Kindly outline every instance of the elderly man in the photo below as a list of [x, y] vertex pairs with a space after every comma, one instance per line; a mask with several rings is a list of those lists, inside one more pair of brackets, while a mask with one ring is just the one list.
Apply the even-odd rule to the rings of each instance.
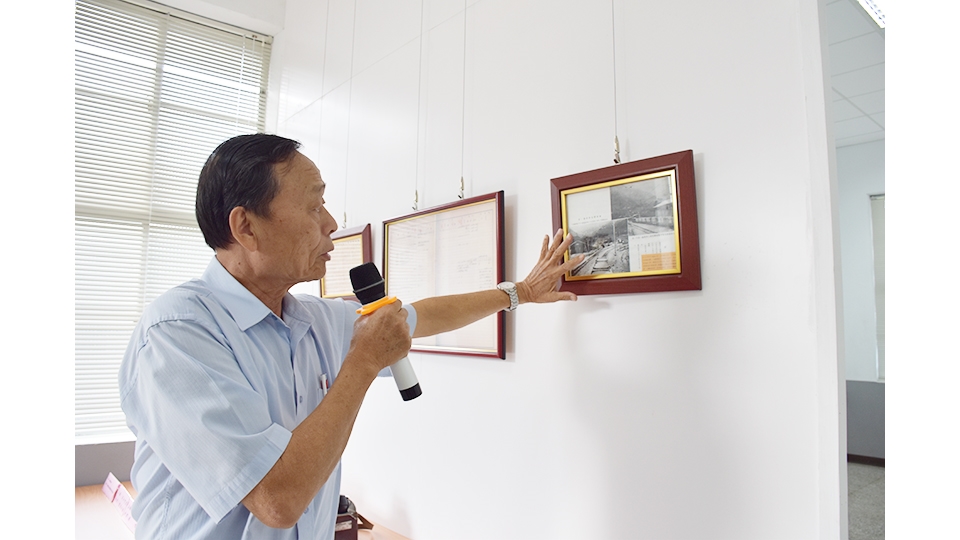
[[119, 374], [121, 402], [129, 426], [137, 437], [132, 481], [138, 493], [133, 510], [138, 537], [182, 539], [333, 539], [339, 495], [340, 460], [367, 389], [380, 371], [407, 355], [413, 338], [456, 329], [518, 303], [575, 300], [573, 293], [558, 292], [559, 277], [581, 260], [562, 261], [571, 238], [544, 239], [539, 260], [527, 278], [510, 288], [426, 299], [404, 306], [398, 301], [365, 317], [356, 315], [357, 303], [287, 293], [295, 283], [321, 279], [334, 246], [330, 236], [338, 226], [324, 206], [325, 185], [316, 166], [298, 151], [299, 143], [270, 134], [238, 136], [221, 144], [208, 159], [199, 177], [196, 208], [199, 225], [215, 255], [202, 277], [173, 288], [148, 306], [133, 334]]

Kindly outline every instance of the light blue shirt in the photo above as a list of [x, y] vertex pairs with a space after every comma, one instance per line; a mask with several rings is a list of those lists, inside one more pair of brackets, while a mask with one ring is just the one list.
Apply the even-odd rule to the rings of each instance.
[[[121, 405], [131, 430], [137, 437], [131, 480], [137, 494], [133, 509], [137, 538], [164, 539], [333, 539], [341, 477], [340, 463], [292, 529], [269, 529], [240, 503], [274, 465], [288, 444], [292, 432], [323, 400], [322, 375], [332, 386], [347, 353], [359, 304], [304, 295], [285, 295], [280, 319], [213, 259], [202, 277], [169, 290], [146, 308], [132, 336], [119, 372]], [[416, 310], [406, 305], [411, 334], [416, 324]]]

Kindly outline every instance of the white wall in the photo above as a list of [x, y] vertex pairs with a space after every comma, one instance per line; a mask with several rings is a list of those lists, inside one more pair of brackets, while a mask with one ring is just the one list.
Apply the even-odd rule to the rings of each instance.
[[837, 148], [837, 168], [839, 195], [838, 203], [839, 207], [843, 288], [844, 336], [846, 373], [847, 380], [878, 381], [877, 358], [876, 309], [874, 281], [873, 239], [871, 218], [870, 195], [884, 194], [885, 190], [885, 140]]
[[[344, 489], [365, 516], [414, 539], [570, 538], [745, 539], [846, 537], [845, 478], [840, 468], [842, 411], [833, 264], [834, 229], [817, 3], [807, 0], [717, 2], [615, 1], [619, 140], [625, 162], [691, 148], [695, 154], [703, 291], [582, 297], [575, 304], [523, 306], [507, 318], [508, 359], [501, 361], [423, 354], [411, 355], [425, 395], [404, 404], [390, 380], [377, 380], [368, 395], [344, 457]], [[466, 26], [462, 0], [287, 0], [284, 30], [276, 36], [271, 75], [271, 129], [302, 141], [328, 183], [328, 206], [339, 221], [347, 210], [349, 227], [372, 223], [378, 263], [383, 220], [409, 213], [418, 188], [421, 209], [457, 199], [462, 162], [468, 196], [505, 190], [507, 278], [521, 279], [535, 261], [542, 237], [551, 227], [549, 178], [612, 165], [614, 126], [614, 76], [610, 2], [563, 0], [466, 0]]]
[[285, 13], [285, 0], [154, 0], [159, 3], [211, 19], [268, 35], [275, 35], [283, 29]]

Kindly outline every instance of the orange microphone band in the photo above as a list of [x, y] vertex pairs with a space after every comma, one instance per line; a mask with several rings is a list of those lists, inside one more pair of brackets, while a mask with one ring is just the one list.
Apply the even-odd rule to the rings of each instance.
[[356, 310], [357, 313], [361, 315], [367, 315], [386, 305], [393, 303], [397, 300], [395, 296], [389, 296], [364, 305], [359, 309]]

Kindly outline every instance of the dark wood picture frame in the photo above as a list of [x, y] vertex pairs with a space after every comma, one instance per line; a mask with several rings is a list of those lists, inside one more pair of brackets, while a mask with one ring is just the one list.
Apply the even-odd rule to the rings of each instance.
[[[388, 294], [397, 294], [391, 291], [391, 281], [401, 283], [424, 278], [416, 270], [397, 264], [391, 266], [390, 259], [391, 227], [404, 223], [420, 220], [436, 220], [438, 216], [476, 205], [492, 203], [496, 214], [492, 220], [495, 231], [485, 230], [480, 233], [490, 235], [494, 238], [492, 268], [486, 268], [492, 273], [489, 288], [493, 288], [504, 279], [504, 199], [503, 191], [470, 198], [416, 212], [383, 222], [383, 274]], [[485, 357], [505, 359], [505, 314], [501, 311], [489, 317], [495, 317], [494, 325], [496, 334], [493, 338], [494, 347], [479, 348], [448, 346], [419, 346], [416, 339], [410, 350], [416, 352]], [[462, 265], [467, 261], [445, 261], [443, 257], [437, 257], [431, 261], [427, 260], [438, 275], [448, 273], [463, 271], [464, 270], [443, 265], [450, 262]], [[471, 290], [434, 292], [426, 295], [466, 293]], [[412, 303], [420, 298], [400, 298], [406, 303]], [[464, 229], [463, 234], [469, 233]]]
[[[676, 250], [680, 256], [671, 255], [674, 266], [664, 270], [646, 273], [642, 271], [576, 276], [571, 272], [563, 277], [560, 289], [580, 295], [613, 294], [666, 291], [697, 290], [702, 288], [701, 277], [696, 193], [693, 154], [692, 149], [625, 163], [572, 175], [551, 179], [553, 230], [564, 229], [564, 234], [568, 233], [565, 197], [598, 189], [648, 180], [671, 179], [674, 199], [672, 230], [677, 239]], [[622, 245], [622, 236], [618, 237], [616, 220], [611, 219], [611, 236], [614, 245], [606, 247], [619, 253], [632, 247]], [[638, 226], [646, 218], [632, 217], [622, 218], [625, 235], [629, 235], [631, 224]], [[571, 256], [569, 250], [565, 255], [565, 261]], [[579, 248], [583, 251], [592, 246]]]
[[[350, 300], [357, 300], [352, 292], [352, 288], [349, 275], [350, 268], [368, 262], [373, 262], [373, 251], [371, 225], [367, 225], [338, 230], [331, 235], [335, 247], [331, 254], [331, 261], [327, 263], [327, 273], [320, 281], [320, 296], [324, 298], [342, 298]], [[338, 256], [336, 247], [338, 243], [357, 241], [358, 239], [361, 243], [360, 253], [363, 261], [356, 260], [348, 261], [344, 264], [330, 264], [335, 262]], [[340, 284], [340, 290], [327, 293], [327, 280], [330, 276], [334, 277], [336, 283]]]

